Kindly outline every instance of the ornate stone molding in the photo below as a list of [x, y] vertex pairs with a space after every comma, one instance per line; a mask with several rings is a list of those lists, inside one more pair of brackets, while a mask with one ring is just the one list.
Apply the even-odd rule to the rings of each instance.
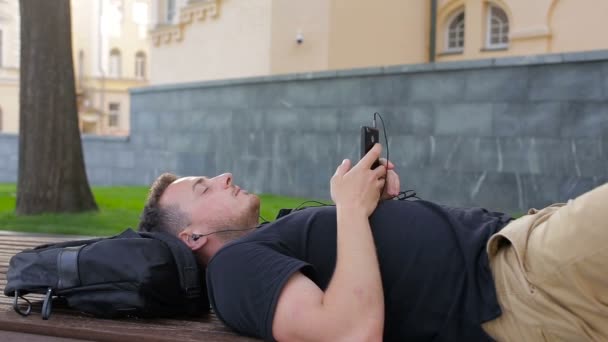
[[180, 42], [183, 38], [183, 33], [184, 25], [180, 24], [176, 25], [170, 25], [160, 26], [150, 32], [150, 36], [155, 46], [159, 46], [163, 44], [170, 44], [173, 42]]
[[186, 24], [190, 24], [194, 21], [204, 21], [208, 15], [209, 16], [215, 18], [218, 14], [219, 0], [204, 0], [202, 1], [192, 2], [182, 8], [180, 12], [180, 22]]
[[203, 22], [207, 17], [216, 18], [219, 13], [220, 0], [200, 0], [198, 1], [191, 1], [185, 6], [180, 9], [179, 23], [175, 25], [168, 25], [160, 26], [150, 31], [150, 36], [153, 42], [154, 46], [159, 46], [165, 44], [169, 44], [183, 40], [185, 28], [196, 22]]

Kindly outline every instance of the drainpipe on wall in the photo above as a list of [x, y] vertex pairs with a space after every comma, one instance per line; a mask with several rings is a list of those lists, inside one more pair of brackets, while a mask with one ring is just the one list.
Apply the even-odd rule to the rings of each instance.
[[102, 31], [104, 27], [102, 21], [104, 17], [104, 0], [99, 0], [100, 6], [98, 16], [99, 16], [98, 29], [98, 70], [100, 74], [101, 78], [100, 107], [99, 106], [101, 121], [96, 129], [98, 134], [103, 133], [105, 130], [104, 126], [105, 118], [105, 69], [103, 63], [103, 46], [102, 40], [104, 36]]
[[431, 63], [435, 62], [436, 52], [436, 45], [437, 11], [437, 0], [431, 0], [430, 16], [430, 20], [429, 51], [429, 62]]

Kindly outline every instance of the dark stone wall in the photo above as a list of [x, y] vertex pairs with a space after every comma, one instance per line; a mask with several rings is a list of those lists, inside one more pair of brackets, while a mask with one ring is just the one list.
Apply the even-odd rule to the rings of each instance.
[[[149, 184], [162, 172], [169, 171], [184, 175], [213, 175], [228, 171], [234, 174], [236, 183], [251, 191], [329, 199], [329, 179], [343, 158], [358, 159], [360, 125], [370, 124], [373, 112], [381, 113], [388, 131], [390, 158], [397, 166], [404, 189], [414, 189], [423, 198], [453, 205], [486, 207], [497, 210], [519, 212], [572, 198], [608, 180], [608, 50], [587, 53], [546, 55], [445, 63], [398, 66], [146, 87], [132, 91], [131, 136], [125, 139], [84, 137], [87, 170], [92, 184]], [[0, 135], [0, 181], [16, 181], [16, 140], [15, 136]]]

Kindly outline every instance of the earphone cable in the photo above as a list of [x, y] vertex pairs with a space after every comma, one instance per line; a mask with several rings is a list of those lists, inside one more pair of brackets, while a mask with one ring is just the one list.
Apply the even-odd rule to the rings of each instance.
[[382, 124], [383, 132], [385, 138], [386, 150], [386, 160], [387, 176], [385, 180], [385, 182], [382, 189], [381, 195], [384, 194], [385, 189], [388, 177], [388, 173], [389, 155], [389, 147], [388, 138], [386, 130], [386, 127], [382, 117], [379, 112], [375, 112], [373, 115], [373, 119], [374, 125], [375, 127], [376, 120], [376, 116], [380, 118]]
[[220, 230], [205, 234], [191, 234], [191, 238], [195, 241], [202, 237], [215, 234], [217, 233], [232, 232], [242, 231], [251, 230], [257, 228], [257, 226], [255, 227], [240, 229], [230, 229]]

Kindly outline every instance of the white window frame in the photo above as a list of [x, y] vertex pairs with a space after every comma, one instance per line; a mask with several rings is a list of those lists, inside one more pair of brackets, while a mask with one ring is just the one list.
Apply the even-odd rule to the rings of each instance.
[[[111, 128], [118, 128], [120, 123], [120, 102], [109, 102], [108, 105], [108, 127]], [[116, 105], [116, 109], [112, 109], [113, 105]]]
[[172, 24], [177, 13], [177, 0], [165, 0], [166, 2], [166, 6], [165, 11], [166, 17], [165, 19], [167, 24]]
[[[465, 10], [461, 9], [452, 14], [446, 22], [445, 35], [445, 52], [452, 53], [461, 53], [464, 51], [464, 47], [466, 43], [466, 17]], [[450, 47], [450, 36], [452, 23], [461, 15], [463, 15], [463, 25], [462, 29], [463, 33], [463, 47]]]
[[145, 79], [146, 75], [146, 54], [141, 51], [140, 51], [136, 53], [135, 60], [135, 77], [139, 79]]
[[[110, 77], [119, 78], [121, 77], [122, 71], [122, 55], [119, 49], [112, 49], [110, 52], [108, 73]], [[116, 53], [113, 52], [118, 52]]]
[[[496, 4], [489, 3], [487, 7], [486, 32], [486, 49], [503, 49], [508, 48], [509, 44], [509, 39], [508, 34], [509, 36], [510, 25], [509, 18], [505, 10], [499, 6], [495, 5]], [[493, 18], [492, 13], [493, 7], [503, 12], [507, 18], [506, 27], [507, 25], [507, 43], [492, 43], [492, 20]], [[501, 29], [501, 34], [504, 33]]]

